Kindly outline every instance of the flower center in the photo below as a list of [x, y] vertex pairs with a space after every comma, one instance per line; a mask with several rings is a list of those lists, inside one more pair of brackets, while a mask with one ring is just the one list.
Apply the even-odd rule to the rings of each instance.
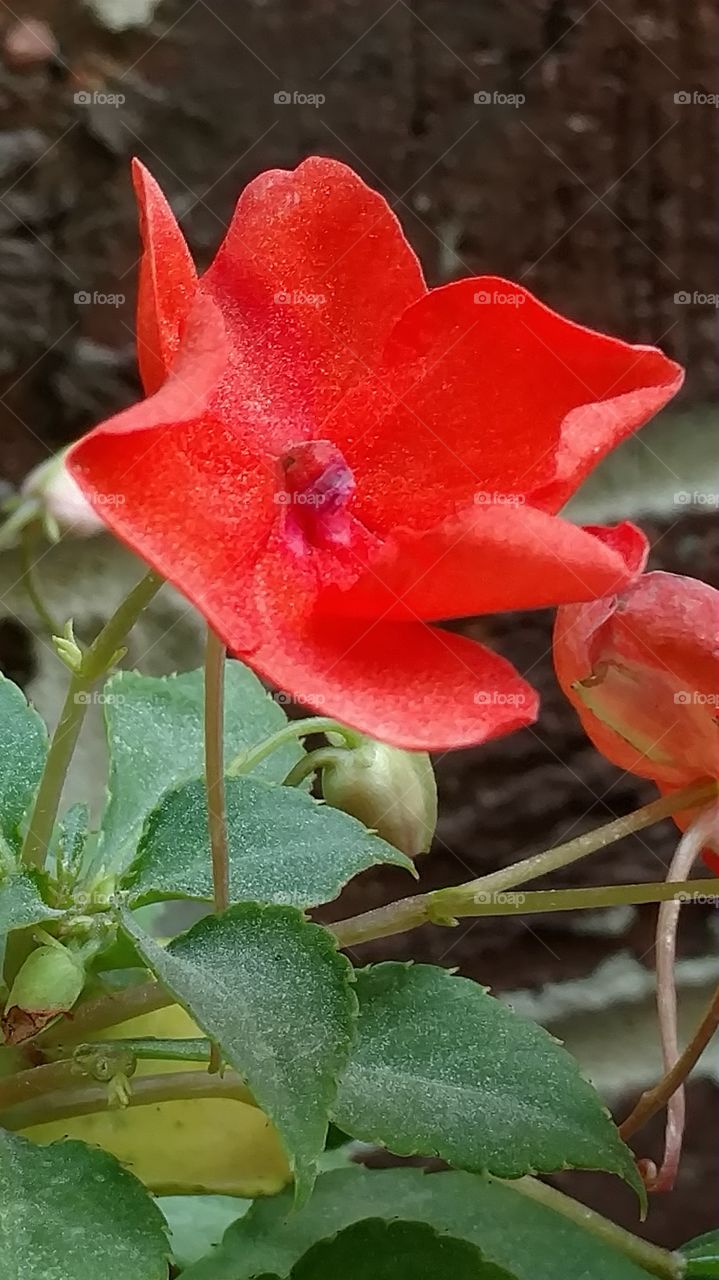
[[350, 539], [350, 520], [348, 505], [355, 489], [354, 475], [340, 451], [330, 441], [314, 440], [300, 443], [290, 448], [279, 460], [282, 486], [275, 499], [285, 507], [285, 529], [291, 540], [301, 539], [315, 546], [334, 544], [347, 545]]

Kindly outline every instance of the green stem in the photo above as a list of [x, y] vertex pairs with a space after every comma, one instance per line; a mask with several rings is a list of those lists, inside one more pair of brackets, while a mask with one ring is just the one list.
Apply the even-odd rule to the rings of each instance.
[[[188, 1071], [133, 1078], [128, 1107], [141, 1106], [176, 1100], [189, 1101], [200, 1098], [232, 1098], [256, 1107], [253, 1096], [244, 1083], [235, 1073], [229, 1071], [222, 1075], [211, 1075], [204, 1071]], [[38, 1124], [112, 1110], [117, 1115], [117, 1105], [111, 1105], [106, 1083], [84, 1084], [50, 1093], [16, 1106], [3, 1114], [2, 1121], [4, 1129], [16, 1131]]]
[[22, 528], [20, 543], [20, 555], [25, 589], [42, 625], [50, 635], [61, 634], [62, 629], [54, 620], [45, 605], [35, 580], [33, 553], [34, 531], [35, 525], [26, 525]]
[[40, 868], [44, 866], [65, 779], [77, 742], [94, 684], [105, 675], [116, 659], [123, 640], [143, 610], [163, 584], [164, 579], [150, 571], [131, 591], [83, 655], [78, 670], [73, 673], [58, 723], [52, 737], [44, 770], [22, 850], [22, 859], [27, 865]]
[[234, 777], [247, 774], [254, 770], [258, 764], [275, 750], [298, 738], [309, 735], [323, 733], [335, 733], [343, 736], [349, 748], [358, 745], [361, 740], [361, 735], [329, 717], [311, 717], [291, 722], [253, 748], [239, 753], [226, 769], [226, 776]]
[[637, 905], [674, 900], [684, 903], [719, 899], [719, 878], [668, 883], [664, 881], [642, 884], [625, 884], [598, 888], [520, 892], [479, 893], [473, 902], [462, 895], [455, 905], [445, 898], [445, 891], [407, 898], [359, 916], [327, 926], [336, 938], [339, 947], [343, 948], [408, 931], [427, 923], [449, 926], [456, 924], [459, 918], [534, 914], [561, 911], [599, 909], [620, 905]]
[[83, 1041], [93, 1032], [166, 1007], [175, 1003], [173, 996], [154, 979], [144, 983], [135, 985], [86, 1001], [74, 1009], [72, 1018], [66, 1017], [49, 1027], [33, 1040], [33, 1044], [43, 1049], [51, 1046], [76, 1044]]
[[509, 889], [564, 867], [625, 837], [652, 825], [682, 810], [710, 800], [717, 794], [717, 783], [712, 780], [704, 780], [668, 794], [630, 813], [583, 834], [551, 850], [529, 857], [500, 870], [457, 887], [452, 887], [439, 891], [449, 900], [456, 900], [457, 894], [463, 892], [470, 898], [478, 891], [490, 893]]
[[[716, 793], [716, 782], [704, 781], [671, 793], [631, 813], [548, 851], [530, 857], [486, 876], [424, 895], [414, 895], [336, 924], [331, 928], [342, 946], [408, 931], [428, 922], [447, 923], [460, 916], [484, 914], [510, 914], [514, 907], [503, 911], [479, 911], [475, 909], [485, 895], [493, 901], [496, 895], [574, 862], [632, 833], [643, 829], [677, 812], [711, 799]], [[585, 905], [611, 905], [611, 903], [588, 903]]]
[[685, 1273], [687, 1263], [680, 1256], [639, 1238], [605, 1218], [591, 1209], [547, 1184], [530, 1177], [525, 1177], [512, 1181], [503, 1181], [503, 1185], [571, 1220], [629, 1258], [651, 1275], [664, 1280], [680, 1280]]
[[333, 764], [337, 761], [338, 748], [330, 747], [323, 747], [307, 754], [294, 765], [285, 778], [283, 785], [290, 787], [299, 786], [304, 780], [326, 764]]
[[78, 1046], [79, 1049], [86, 1048], [99, 1053], [105, 1052], [110, 1054], [116, 1051], [123, 1051], [140, 1060], [149, 1060], [207, 1062], [210, 1056], [210, 1041], [202, 1037], [178, 1038], [141, 1037], [106, 1041], [93, 1041], [86, 1046]]
[[209, 833], [211, 852], [215, 912], [223, 912], [229, 905], [229, 863], [225, 803], [224, 768], [224, 679], [226, 655], [225, 645], [212, 630], [208, 627], [205, 666], [205, 776]]
[[136, 1060], [152, 1060], [190, 1062], [208, 1062], [210, 1055], [210, 1041], [204, 1038], [182, 1038], [174, 1039], [143, 1037], [132, 1039], [118, 1039], [105, 1042], [99, 1041], [78, 1045], [69, 1058], [64, 1047], [57, 1051], [64, 1056], [60, 1059], [24, 1070], [0, 1079], [0, 1112], [46, 1094], [55, 1093], [77, 1086], [81, 1077], [98, 1080], [92, 1065], [105, 1058], [110, 1064], [117, 1063], [117, 1069], [130, 1074]]

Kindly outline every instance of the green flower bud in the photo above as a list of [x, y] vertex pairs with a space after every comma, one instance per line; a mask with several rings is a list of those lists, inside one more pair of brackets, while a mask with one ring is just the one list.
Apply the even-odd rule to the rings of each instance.
[[67, 1012], [74, 1006], [83, 989], [85, 978], [84, 968], [78, 957], [60, 944], [45, 944], [32, 951], [18, 972], [11, 988], [2, 1020], [2, 1025], [6, 1043], [19, 1043], [35, 1034], [57, 1016]]
[[355, 817], [385, 840], [412, 858], [429, 850], [437, 822], [437, 794], [435, 776], [429, 756], [425, 753], [404, 751], [367, 738], [356, 748], [322, 752], [323, 764], [321, 779], [323, 798], [331, 805]]

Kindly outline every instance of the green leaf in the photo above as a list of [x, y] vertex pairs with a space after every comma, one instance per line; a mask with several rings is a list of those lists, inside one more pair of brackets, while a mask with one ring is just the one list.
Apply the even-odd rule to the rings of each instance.
[[227, 1227], [251, 1207], [252, 1201], [236, 1197], [221, 1195], [193, 1195], [159, 1197], [156, 1202], [164, 1215], [170, 1230], [171, 1252], [176, 1265], [182, 1269], [186, 1268], [219, 1244]]
[[[405, 855], [366, 830], [358, 820], [318, 802], [302, 791], [243, 777], [226, 780], [226, 806], [230, 869], [230, 900], [283, 903], [303, 907], [314, 906], [335, 898], [351, 877], [372, 866], [386, 862], [413, 870], [413, 864]], [[137, 860], [123, 883], [130, 888], [130, 902], [137, 905], [172, 897], [212, 900], [213, 892], [205, 790], [203, 781], [196, 781], [166, 795], [147, 821], [140, 843]]]
[[595, 1090], [581, 1076], [575, 1060], [540, 1025], [513, 1013], [477, 984], [434, 966], [385, 963], [363, 970], [357, 975], [360, 1012], [357, 1043], [342, 1082], [332, 1119], [353, 1137], [380, 1143], [399, 1155], [435, 1155], [460, 1168], [514, 1178], [529, 1172], [547, 1172], [566, 1168], [599, 1169], [619, 1174], [641, 1194], [643, 1188], [632, 1159]]
[[297, 908], [245, 903], [204, 919], [165, 948], [143, 933], [129, 914], [123, 916], [123, 926], [154, 973], [209, 1037], [217, 1041], [230, 1065], [245, 1078], [257, 1102], [276, 1125], [294, 1172], [297, 1199], [308, 1196], [326, 1137], [330, 1109], [336, 1097], [338, 1078], [347, 1063], [357, 1010], [350, 964], [337, 950], [329, 931], [306, 921]]
[[686, 1280], [719, 1280], [719, 1231], [713, 1230], [698, 1237], [682, 1246], [679, 1251], [681, 1255], [687, 1259]]
[[516, 1280], [505, 1269], [484, 1261], [478, 1248], [467, 1241], [446, 1236], [424, 1223], [396, 1221], [388, 1223], [379, 1219], [370, 1219], [351, 1225], [331, 1240], [318, 1242], [296, 1265], [291, 1272], [292, 1280], [387, 1280]]
[[0, 1131], [0, 1254], [3, 1280], [95, 1280], [105, 1272], [115, 1280], [167, 1280], [169, 1248], [162, 1215], [140, 1182], [107, 1153], [76, 1141], [63, 1141], [43, 1147], [5, 1131]]
[[31, 804], [42, 774], [47, 752], [47, 731], [41, 718], [28, 704], [21, 690], [11, 681], [0, 675], [0, 852], [19, 851], [21, 843], [21, 823]]
[[573, 1221], [520, 1194], [512, 1187], [463, 1172], [428, 1174], [412, 1167], [372, 1170], [356, 1166], [320, 1175], [308, 1205], [293, 1213], [290, 1193], [256, 1201], [247, 1214], [228, 1229], [219, 1248], [183, 1274], [183, 1280], [250, 1280], [267, 1271], [285, 1280], [296, 1263], [314, 1244], [366, 1218], [400, 1219], [425, 1222], [453, 1237], [464, 1239], [479, 1247], [484, 1257], [522, 1280], [637, 1280], [647, 1280], [648, 1273]]
[[0, 883], [0, 971], [1, 971], [8, 934], [13, 930], [41, 923], [47, 920], [60, 917], [63, 913], [47, 905], [42, 898], [39, 886], [39, 877], [29, 869], [19, 868], [10, 872]]
[[88, 806], [80, 802], [70, 807], [57, 825], [53, 840], [54, 849], [59, 852], [63, 869], [66, 875], [72, 879], [76, 877], [81, 867], [89, 832], [90, 819]]
[[[121, 672], [106, 683], [103, 696], [110, 757], [109, 792], [96, 861], [117, 870], [127, 865], [135, 851], [143, 823], [165, 791], [204, 774], [204, 671], [159, 678], [143, 676], [135, 672]], [[243, 749], [256, 744], [287, 724], [284, 711], [268, 694], [254, 673], [237, 661], [227, 661], [225, 673], [225, 758], [228, 763]], [[257, 765], [257, 776], [280, 783], [303, 751], [295, 742], [279, 749]]]

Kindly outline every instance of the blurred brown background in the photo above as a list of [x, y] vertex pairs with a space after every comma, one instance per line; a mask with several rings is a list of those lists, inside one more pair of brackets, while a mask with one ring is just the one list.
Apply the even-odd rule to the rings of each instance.
[[[654, 565], [708, 577], [716, 566], [716, 445], [708, 408], [714, 392], [715, 227], [712, 191], [716, 127], [714, 6], [701, 0], [612, 0], [379, 1], [279, 0], [69, 0], [8, 6], [0, 2], [0, 474], [15, 487], [33, 464], [138, 393], [133, 352], [134, 269], [138, 245], [127, 163], [137, 153], [161, 181], [201, 264], [212, 254], [241, 186], [262, 168], [293, 165], [316, 150], [348, 161], [393, 203], [433, 282], [484, 270], [518, 279], [573, 318], [637, 341], [658, 343], [689, 367], [681, 404], [605, 467], [574, 506], [578, 518], [638, 517], [655, 541]], [[609, 767], [592, 750], [554, 684], [548, 653], [551, 618], [542, 613], [462, 624], [464, 630], [497, 644], [543, 692], [543, 714], [536, 727], [485, 749], [443, 757], [438, 764], [443, 809], [437, 844], [423, 874], [428, 887], [477, 874], [589, 828], [652, 797], [652, 788]], [[372, 955], [411, 955], [460, 968], [507, 994], [565, 1038], [621, 1113], [653, 1075], [657, 1060], [651, 1020], [652, 909], [474, 925], [451, 932], [431, 929], [367, 950]], [[716, 1195], [716, 1153], [706, 1112], [717, 1113], [715, 1070], [709, 1063], [689, 1092], [690, 1138], [680, 1187], [651, 1212], [646, 1233], [669, 1245], [711, 1227]], [[52, 708], [54, 678], [17, 596], [17, 574], [11, 553], [0, 567], [0, 664]], [[674, 827], [666, 824], [563, 873], [562, 884], [658, 879], [674, 845]], [[79, 546], [44, 563], [48, 590], [91, 582], [88, 626], [121, 575], [114, 549]], [[685, 911], [681, 981], [689, 1023], [709, 982], [715, 932], [711, 908]], [[406, 887], [389, 875], [367, 878], [334, 913], [367, 907]], [[194, 641], [181, 630], [165, 643], [160, 625], [153, 655], [169, 668], [195, 665]], [[613, 1184], [598, 1178], [591, 1197], [635, 1227], [632, 1205]]]

